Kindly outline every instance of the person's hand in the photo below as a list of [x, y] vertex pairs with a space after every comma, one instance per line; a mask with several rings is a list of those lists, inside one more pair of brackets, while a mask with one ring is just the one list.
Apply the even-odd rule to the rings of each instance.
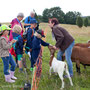
[[16, 42], [18, 40], [14, 40], [14, 38], [11, 42], [12, 44]]
[[56, 50], [57, 49], [56, 46], [54, 46], [52, 47]]
[[32, 50], [33, 49], [29, 49], [30, 53]]
[[50, 43], [48, 47], [48, 48], [52, 48], [53, 47]]
[[54, 46], [50, 44], [49, 44], [49, 46]]
[[58, 50], [60, 49], [55, 46], [52, 47], [56, 50]]

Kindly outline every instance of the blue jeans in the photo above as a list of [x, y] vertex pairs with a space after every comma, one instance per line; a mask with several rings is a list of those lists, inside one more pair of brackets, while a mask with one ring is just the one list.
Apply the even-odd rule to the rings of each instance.
[[73, 41], [68, 48], [64, 51], [59, 50], [59, 52], [57, 54], [57, 58], [58, 60], [62, 60], [62, 57], [65, 52], [65, 55], [67, 62], [69, 70], [70, 75], [73, 75], [73, 66], [71, 58], [72, 50], [74, 45], [74, 41]]
[[5, 57], [1, 57], [2, 61], [3, 59], [4, 69], [4, 73], [5, 75], [9, 75], [9, 71], [8, 73], [9, 67], [9, 63], [11, 66], [10, 70], [13, 71], [15, 71], [16, 64], [12, 56], [11, 55], [10, 53], [9, 56]]

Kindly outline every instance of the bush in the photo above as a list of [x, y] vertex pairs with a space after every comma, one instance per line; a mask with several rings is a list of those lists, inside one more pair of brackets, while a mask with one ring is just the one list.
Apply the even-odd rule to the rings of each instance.
[[84, 21], [84, 26], [87, 27], [89, 23], [88, 20], [88, 18], [85, 18]]
[[83, 25], [83, 19], [80, 17], [78, 17], [76, 21], [77, 26], [81, 28]]

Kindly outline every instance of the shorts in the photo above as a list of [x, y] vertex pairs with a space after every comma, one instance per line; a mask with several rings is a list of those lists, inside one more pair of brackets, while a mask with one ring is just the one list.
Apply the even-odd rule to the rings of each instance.
[[21, 61], [23, 56], [24, 55], [21, 54], [17, 55], [18, 62], [19, 61]]

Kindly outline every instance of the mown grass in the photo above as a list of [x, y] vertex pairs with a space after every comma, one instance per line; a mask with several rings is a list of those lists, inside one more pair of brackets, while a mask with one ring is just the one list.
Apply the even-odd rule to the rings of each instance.
[[[53, 75], [50, 76], [49, 73], [49, 63], [50, 55], [49, 51], [47, 47], [45, 47], [43, 53], [42, 69], [42, 73], [41, 78], [39, 85], [38, 90], [60, 90], [61, 85], [61, 81], [58, 75], [57, 76], [53, 74]], [[90, 90], [90, 67], [87, 67], [85, 70], [84, 68], [81, 64], [81, 75], [78, 75], [76, 71], [75, 63], [73, 63], [73, 65], [74, 77], [72, 78], [74, 86], [72, 87], [71, 88], [70, 83], [68, 79], [64, 79], [65, 81], [65, 86], [64, 90]], [[18, 81], [17, 79], [16, 82], [12, 84], [8, 83], [5, 82], [3, 71], [3, 64], [1, 58], [0, 61], [0, 90], [20, 90], [21, 87], [24, 87], [24, 82], [26, 81], [26, 77], [25, 74], [19, 73], [18, 72], [18, 68], [16, 68], [15, 75], [16, 76], [18, 77]], [[60, 25], [65, 28], [66, 28], [71, 35], [75, 38], [75, 42], [78, 43], [76, 42], [84, 43], [88, 41], [89, 39], [90, 41], [90, 27], [86, 28], [85, 27], [81, 28], [76, 27], [78, 26], [72, 25]], [[40, 28], [45, 29], [43, 30], [47, 29], [47, 32], [46, 41], [52, 44], [53, 46], [55, 43], [55, 41], [52, 41], [51, 33], [51, 29], [48, 26], [48, 24], [42, 23], [41, 25], [40, 23]], [[32, 74], [30, 71], [29, 73], [30, 63], [29, 59], [27, 55], [24, 56], [26, 56], [28, 69], [29, 77], [30, 82], [31, 82]]]

